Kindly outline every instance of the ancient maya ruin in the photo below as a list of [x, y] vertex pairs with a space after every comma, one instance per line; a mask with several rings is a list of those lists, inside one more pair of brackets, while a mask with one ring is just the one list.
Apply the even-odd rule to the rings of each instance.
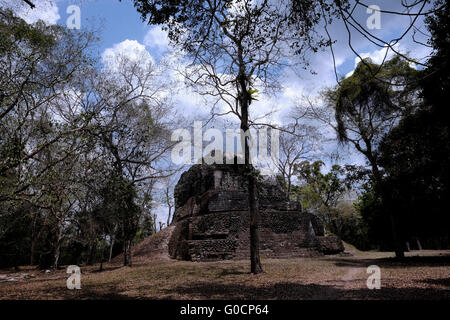
[[[228, 259], [244, 259], [249, 257], [249, 225], [247, 181], [243, 175], [244, 165], [236, 164], [196, 164], [182, 174], [174, 190], [175, 200], [175, 211], [168, 243], [169, 257], [182, 260], [205, 261]], [[337, 236], [325, 234], [324, 226], [319, 218], [313, 214], [303, 210], [298, 202], [290, 201], [281, 183], [275, 178], [260, 178], [258, 184], [260, 219], [259, 227], [261, 256], [270, 258], [307, 257], [339, 253], [344, 250], [343, 244]]]

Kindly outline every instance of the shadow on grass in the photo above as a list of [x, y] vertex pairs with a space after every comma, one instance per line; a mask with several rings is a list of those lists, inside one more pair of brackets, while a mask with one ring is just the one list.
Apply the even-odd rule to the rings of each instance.
[[[120, 292], [116, 286], [112, 285], [107, 287], [97, 288], [84, 287], [80, 290], [68, 290], [64, 288], [53, 288], [47, 292], [47, 290], [41, 291], [38, 299], [46, 299], [47, 293], [52, 299], [79, 300], [128, 300], [163, 299], [167, 300], [176, 299], [189, 299], [244, 300], [446, 300], [450, 299], [450, 290], [431, 288], [405, 288], [383, 287], [379, 290], [359, 289], [347, 289], [334, 284], [327, 285], [290, 283], [286, 282], [269, 285], [262, 287], [235, 283], [231, 284], [218, 284], [214, 282], [204, 281], [162, 290], [161, 293], [150, 295], [145, 293], [155, 289], [148, 285], [142, 285], [135, 289], [143, 294], [131, 297], [124, 293]], [[431, 283], [442, 284], [440, 280], [423, 280]], [[447, 284], [450, 279], [442, 279]]]
[[218, 274], [218, 277], [223, 277], [229, 275], [242, 275], [246, 274], [248, 275], [251, 273], [248, 271], [238, 270], [237, 268], [233, 268], [229, 269], [225, 268], [221, 268], [221, 270]]
[[377, 265], [381, 267], [387, 267], [400, 268], [409, 266], [420, 267], [435, 267], [450, 266], [450, 254], [446, 254], [438, 256], [410, 256], [403, 259], [399, 260], [393, 257], [391, 258], [370, 258], [366, 259], [350, 258], [335, 258], [329, 259], [334, 262], [336, 266], [345, 267], [366, 267], [370, 265]]
[[425, 283], [429, 284], [445, 286], [450, 288], [450, 278], [443, 278], [441, 279], [430, 279], [422, 280], [423, 283]]
[[445, 300], [450, 299], [450, 291], [431, 288], [400, 288], [386, 287], [379, 290], [359, 289], [350, 289], [340, 288], [335, 285], [301, 284], [291, 283], [279, 283], [263, 287], [259, 287], [236, 284], [221, 284], [205, 282], [203, 283], [194, 283], [188, 286], [180, 286], [169, 290], [165, 290], [164, 293], [170, 296], [176, 295], [187, 296], [193, 299], [235, 299], [240, 300], [245, 299], [251, 300], [255, 299], [270, 300], [330, 300], [353, 299], [372, 300], [370, 299], [383, 300]]
[[[69, 290], [66, 288], [61, 287], [48, 290], [48, 294], [53, 298], [50, 299], [76, 300], [128, 300], [135, 299], [119, 292], [115, 286], [110, 286], [97, 289], [82, 286], [81, 290]], [[42, 290], [37, 298], [40, 299], [46, 299], [46, 290]]]
[[90, 273], [100, 273], [110, 271], [116, 270], [124, 267], [120, 265], [118, 266], [104, 266], [102, 270], [99, 269], [101, 268], [97, 268], [87, 271]]

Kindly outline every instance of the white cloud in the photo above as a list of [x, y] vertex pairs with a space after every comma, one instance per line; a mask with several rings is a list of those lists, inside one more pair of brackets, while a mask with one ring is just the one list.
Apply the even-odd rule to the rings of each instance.
[[159, 26], [155, 26], [149, 30], [145, 36], [143, 41], [144, 45], [150, 48], [159, 50], [160, 51], [166, 51], [168, 48], [169, 44], [169, 40], [167, 35], [167, 31], [161, 30], [163, 29]]
[[32, 8], [23, 1], [18, 2], [16, 1], [4, 0], [0, 0], [0, 7], [7, 8], [11, 9], [15, 14], [23, 19], [28, 23], [33, 23], [39, 20], [43, 21], [48, 25], [56, 24], [61, 17], [59, 14], [58, 6], [56, 4], [57, 0], [41, 0], [33, 1], [35, 8]]
[[[385, 47], [378, 50], [375, 50], [371, 52], [362, 53], [360, 54], [361, 58], [365, 59], [366, 58], [370, 58], [374, 64], [381, 64], [385, 58], [385, 62], [386, 61], [392, 58], [395, 54], [390, 48], [388, 52], [387, 51], [388, 49], [389, 48]], [[355, 68], [360, 61], [360, 58], [356, 56], [355, 61]], [[399, 50], [399, 44], [397, 44], [393, 46], [394, 50], [398, 52]]]
[[111, 48], [106, 48], [102, 55], [102, 61], [105, 66], [114, 68], [117, 64], [120, 57], [125, 57], [133, 61], [139, 61], [143, 63], [155, 64], [155, 60], [151, 55], [146, 49], [144, 45], [135, 40], [126, 39], [126, 40], [116, 44]]
[[[384, 61], [387, 61], [391, 59], [395, 54], [395, 52], [390, 49], [386, 48], [388, 47], [383, 47], [383, 48], [369, 52], [361, 53], [360, 54], [360, 57], [357, 57], [354, 58], [354, 68], [356, 68], [358, 64], [361, 60], [360, 58], [361, 57], [363, 59], [370, 58], [372, 62], [376, 64], [380, 64]], [[400, 52], [400, 45], [396, 43], [393, 47], [395, 51]], [[354, 69], [353, 69], [345, 75], [346, 78], [350, 76], [354, 73]]]

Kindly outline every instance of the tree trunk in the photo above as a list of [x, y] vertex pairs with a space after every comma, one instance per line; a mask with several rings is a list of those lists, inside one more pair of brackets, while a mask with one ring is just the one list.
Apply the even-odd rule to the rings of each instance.
[[58, 268], [60, 252], [60, 244], [58, 243], [55, 249], [54, 256], [54, 264], [53, 266], [56, 271]]
[[97, 244], [95, 239], [92, 243], [92, 240], [89, 247], [89, 252], [88, 259], [86, 264], [88, 265], [92, 265], [94, 262], [94, 257], [96, 249], [96, 246]]
[[251, 173], [248, 180], [249, 186], [249, 192], [250, 220], [250, 245], [251, 267], [251, 273], [256, 274], [263, 272], [260, 259], [259, 250], [259, 235], [258, 231], [259, 219], [259, 212], [257, 196], [257, 191], [256, 178]]
[[290, 200], [291, 186], [291, 178], [289, 175], [287, 180], [288, 180], [287, 192], [288, 200]]
[[124, 245], [124, 266], [132, 266], [131, 257], [131, 240], [125, 240]]
[[397, 225], [394, 216], [392, 212], [393, 211], [388, 208], [389, 212], [389, 216], [391, 221], [391, 228], [394, 245], [395, 254], [397, 259], [402, 259], [405, 257], [404, 253], [404, 249], [401, 241], [398, 235], [397, 229]]
[[391, 225], [392, 240], [393, 240], [395, 255], [397, 259], [404, 259], [404, 247], [398, 233], [398, 229], [396, 220], [394, 214], [391, 209], [391, 203], [392, 201], [390, 196], [384, 190], [382, 183], [382, 177], [375, 160], [374, 160], [372, 156], [367, 156], [371, 164], [376, 186], [377, 193], [381, 196], [381, 200], [388, 213], [390, 219]]
[[103, 245], [102, 244], [101, 252], [100, 263], [99, 270], [100, 272], [103, 271], [103, 267], [104, 255], [106, 240], [106, 236], [105, 234], [104, 241], [105, 241]]
[[170, 224], [171, 212], [172, 209], [170, 205], [168, 206], [169, 208], [167, 222], [167, 228]]
[[245, 84], [245, 79], [241, 79], [240, 86], [241, 84], [241, 97], [240, 101], [241, 109], [241, 127], [242, 131], [241, 144], [244, 143], [244, 149], [246, 173], [248, 176], [248, 189], [249, 193], [248, 196], [249, 204], [250, 226], [249, 225], [250, 233], [250, 249], [251, 273], [256, 274], [263, 272], [260, 259], [259, 248], [259, 235], [258, 230], [259, 216], [259, 212], [257, 196], [257, 189], [256, 178], [252, 169], [252, 165], [250, 163], [250, 152], [249, 139], [245, 135], [249, 128], [248, 121], [248, 110], [251, 99]]
[[41, 235], [45, 225], [46, 219], [45, 220], [43, 226], [42, 225], [37, 233], [36, 232], [36, 221], [37, 219], [35, 215], [33, 223], [31, 240], [30, 257], [30, 265], [34, 265], [35, 263], [35, 254], [36, 246]]
[[422, 246], [419, 240], [419, 238], [416, 238], [416, 239], [418, 250], [422, 250]]
[[31, 242], [30, 255], [30, 264], [31, 266], [34, 265], [34, 259], [35, 253], [36, 241], [37, 243], [36, 239], [33, 238]]
[[128, 251], [127, 241], [124, 241], [123, 258], [124, 258], [123, 263], [124, 266], [127, 266], [128, 264], [128, 254], [127, 249]]
[[62, 235], [62, 230], [60, 230], [58, 231], [57, 242], [54, 253], [54, 269], [56, 270], [58, 269], [60, 253], [61, 244], [63, 236]]
[[113, 248], [115, 240], [114, 237], [113, 237], [110, 244], [109, 257], [108, 261], [111, 262], [112, 258]]
[[155, 214], [152, 215], [153, 221], [153, 233], [154, 235], [157, 231], [157, 215]]
[[118, 225], [117, 226], [117, 222], [114, 226], [113, 234], [111, 236], [111, 240], [109, 254], [109, 260], [107, 261], [111, 262], [112, 258], [113, 246], [114, 246], [116, 234]]

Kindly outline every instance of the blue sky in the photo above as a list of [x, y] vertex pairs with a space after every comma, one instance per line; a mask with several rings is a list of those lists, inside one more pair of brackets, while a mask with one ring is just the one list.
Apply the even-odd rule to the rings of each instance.
[[63, 26], [69, 14], [66, 13], [66, 8], [72, 4], [76, 4], [81, 8], [82, 24], [82, 28], [88, 26], [88, 28], [94, 25], [94, 27], [101, 26], [101, 33], [97, 35], [101, 38], [100, 45], [101, 51], [113, 45], [126, 39], [131, 39], [143, 41], [145, 35], [149, 28], [146, 24], [142, 22], [139, 15], [129, 1], [125, 1], [121, 2], [113, 0], [91, 1], [73, 1], [65, 0], [56, 2], [62, 19], [57, 22]]
[[[105, 50], [125, 40], [135, 40], [144, 45], [146, 35], [153, 28], [142, 21], [140, 15], [133, 6], [131, 1], [105, 0], [80, 0], [76, 1], [70, 0], [61, 0], [56, 2], [60, 17], [57, 24], [65, 25], [67, 18], [71, 15], [65, 12], [69, 6], [74, 4], [80, 7], [81, 11], [81, 28], [98, 30], [101, 31], [96, 33], [100, 39], [98, 46], [100, 55]], [[160, 57], [161, 51], [150, 46], [146, 49], [156, 58]]]
[[[24, 16], [33, 16], [32, 21], [38, 18], [64, 26], [69, 15], [66, 11], [70, 5], [78, 5], [81, 10], [81, 28], [100, 30], [98, 34], [100, 38], [99, 47], [100, 53], [125, 40], [135, 40], [145, 45], [145, 37], [153, 27], [146, 24], [134, 8], [131, 0], [34, 0], [38, 8], [26, 11], [27, 7], [18, 9]], [[337, 40], [336, 47], [336, 57], [343, 62], [338, 67], [339, 73], [344, 75], [353, 69], [355, 64], [354, 55], [348, 48], [345, 29], [342, 23], [338, 22], [328, 27], [333, 39]], [[401, 34], [409, 21], [409, 17], [405, 17], [386, 14], [381, 14], [381, 30], [373, 30], [374, 34], [385, 39], [391, 39]], [[366, 41], [354, 31], [353, 38], [353, 44], [358, 51], [372, 54], [377, 48]], [[377, 5], [383, 10], [399, 10], [401, 1], [385, 0], [366, 0], [367, 5]], [[364, 25], [369, 15], [364, 7], [357, 7], [355, 14], [357, 21]], [[153, 57], [159, 58], [161, 54], [161, 47], [152, 47], [147, 45], [147, 49]], [[312, 59], [312, 67], [322, 74], [319, 65], [315, 65], [315, 59]], [[408, 36], [404, 44], [413, 45]], [[12, 3], [22, 4], [22, 0], [12, 0]], [[327, 52], [327, 62], [331, 62], [329, 52]], [[6, 2], [11, 2], [10, 0], [0, 0], [0, 4]], [[419, 18], [418, 25], [422, 24]]]
[[[100, 56], [107, 50], [125, 50], [131, 46], [140, 50], [144, 48], [157, 63], [162, 55], [167, 52], [167, 39], [160, 27], [147, 25], [142, 19], [133, 6], [131, 0], [34, 0], [38, 8], [31, 10], [22, 5], [22, 0], [13, 0], [17, 5], [16, 11], [30, 22], [35, 21], [40, 18], [49, 23], [57, 23], [64, 26], [69, 15], [66, 11], [70, 5], [78, 5], [81, 10], [81, 29], [96, 30], [100, 40], [97, 47]], [[281, 82], [284, 87], [281, 96], [277, 96], [277, 101], [282, 101], [282, 104], [290, 104], [288, 100], [303, 94], [315, 94], [321, 87], [336, 85], [330, 50], [310, 55], [311, 68], [318, 74], [314, 75], [302, 71], [298, 72], [286, 71]], [[339, 76], [344, 76], [353, 70], [357, 61], [355, 56], [349, 49], [346, 29], [341, 21], [337, 21], [329, 27], [332, 39], [337, 41], [334, 47]], [[410, 17], [386, 14], [381, 14], [381, 29], [372, 31], [375, 35], [387, 40], [393, 39], [403, 33], [409, 21]], [[383, 56], [384, 50], [371, 44], [355, 31], [352, 35], [352, 43], [356, 50], [364, 57], [372, 57], [377, 63]], [[399, 49], [404, 52], [410, 51], [411, 55], [420, 59], [428, 53], [428, 49], [413, 43], [409, 34], [399, 45]], [[377, 5], [383, 10], [401, 10], [400, 0], [367, 0], [366, 5]], [[366, 12], [366, 8], [360, 6], [355, 10], [354, 15], [359, 23], [366, 26], [366, 20], [372, 15]], [[258, 109], [266, 111], [267, 107], [261, 104]], [[0, 5], [5, 2], [10, 4], [10, 0], [0, 0]], [[269, 98], [266, 104], [275, 104]], [[416, 24], [422, 26], [421, 17]]]

